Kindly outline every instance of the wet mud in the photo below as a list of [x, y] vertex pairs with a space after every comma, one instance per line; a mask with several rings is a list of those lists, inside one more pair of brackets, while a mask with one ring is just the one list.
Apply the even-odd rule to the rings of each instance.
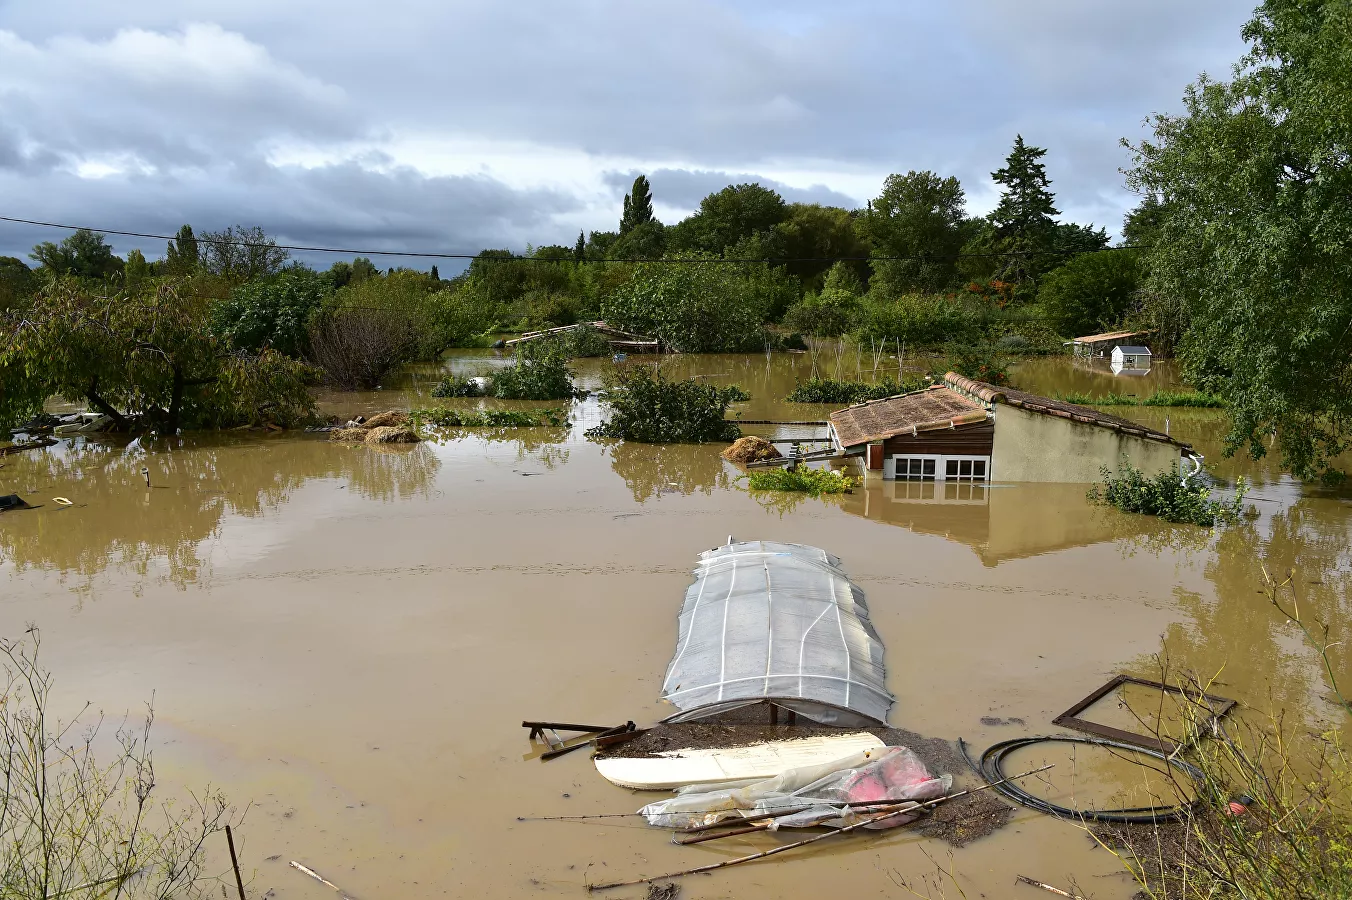
[[[671, 713], [657, 699], [695, 555], [729, 536], [803, 542], [829, 549], [862, 588], [887, 651], [888, 687], [898, 699], [889, 717], [926, 761], [959, 736], [976, 748], [1019, 735], [1055, 732], [1050, 720], [1119, 671], [1159, 680], [1163, 672], [1194, 672], [1256, 714], [1276, 709], [1316, 730], [1333, 715], [1327, 683], [1295, 632], [1258, 591], [1262, 570], [1297, 570], [1302, 608], [1330, 624], [1335, 671], [1347, 672], [1352, 609], [1352, 506], [1348, 495], [1298, 485], [1270, 457], [1254, 463], [1223, 458], [1224, 411], [1120, 407], [1113, 412], [1180, 436], [1204, 452], [1223, 485], [1246, 475], [1258, 516], [1217, 534], [1088, 506], [1082, 485], [1019, 485], [936, 492], [871, 478], [853, 495], [825, 499], [752, 496], [720, 446], [645, 447], [587, 441], [581, 433], [602, 416], [596, 398], [576, 402], [567, 429], [451, 429], [411, 448], [344, 446], [319, 435], [196, 435], [160, 442], [83, 439], [5, 457], [0, 488], [42, 508], [0, 514], [0, 634], [40, 626], [59, 709], [71, 714], [87, 700], [111, 717], [139, 716], [154, 697], [157, 770], [165, 784], [221, 786], [248, 815], [237, 832], [251, 896], [328, 899], [332, 892], [287, 866], [293, 858], [324, 873], [354, 897], [582, 897], [586, 884], [680, 869], [774, 846], [779, 838], [762, 834], [676, 849], [663, 831], [629, 824], [518, 822], [516, 816], [633, 812], [649, 798], [604, 783], [583, 751], [543, 763], [528, 745], [522, 719], [654, 723]], [[949, 851], [917, 828], [818, 845], [684, 883], [682, 897], [882, 896], [950, 865], [967, 896], [1011, 896], [1015, 874], [1094, 886], [1095, 897], [1124, 900], [1134, 892], [1119, 863], [1075, 825], [1014, 808], [1007, 825]], [[744, 419], [815, 422], [830, 411], [781, 399], [827, 360], [822, 354], [664, 359], [673, 376], [699, 374], [747, 389], [754, 399], [733, 409]], [[501, 361], [475, 351], [406, 374], [377, 392], [324, 396], [325, 410], [341, 417], [425, 404], [445, 368], [469, 375]], [[1055, 762], [1044, 795], [1106, 803], [1133, 790], [1131, 769], [1111, 759], [1029, 753], [1009, 765]], [[1022, 364], [1034, 392], [1121, 390], [1111, 376], [1044, 359]], [[820, 437], [812, 426], [750, 426], [745, 430], [779, 441]], [[578, 363], [584, 387], [603, 387], [609, 361]], [[934, 758], [937, 770], [962, 773], [961, 761]]]

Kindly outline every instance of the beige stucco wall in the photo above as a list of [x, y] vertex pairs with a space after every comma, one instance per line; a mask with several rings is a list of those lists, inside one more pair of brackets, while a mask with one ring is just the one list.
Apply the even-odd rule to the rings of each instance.
[[1100, 468], [1105, 465], [1116, 472], [1123, 457], [1147, 475], [1179, 470], [1181, 451], [1174, 445], [1123, 434], [1101, 427], [1034, 413], [1001, 403], [995, 406], [995, 433], [992, 457], [992, 480], [1002, 482], [1039, 482], [1088, 483], [1101, 481]]

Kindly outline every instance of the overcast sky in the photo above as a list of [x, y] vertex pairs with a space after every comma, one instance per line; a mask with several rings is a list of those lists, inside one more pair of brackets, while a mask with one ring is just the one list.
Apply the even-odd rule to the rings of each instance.
[[[1184, 86], [1201, 72], [1224, 77], [1244, 49], [1238, 33], [1254, 0], [778, 0], [380, 0], [116, 0], [0, 0], [0, 215], [164, 234], [187, 222], [200, 231], [254, 223], [289, 243], [448, 252], [573, 242], [579, 229], [614, 229], [633, 173], [651, 173], [658, 216], [670, 224], [689, 212], [703, 195], [731, 182], [760, 181], [791, 199], [858, 207], [877, 194], [886, 174], [922, 168], [961, 178], [972, 213], [987, 212], [996, 196], [988, 174], [1000, 165], [1016, 132], [1042, 148], [1064, 219], [1118, 228], [1133, 199], [1122, 187], [1120, 138], [1139, 139], [1147, 114], [1177, 109]], [[0, 255], [25, 256], [33, 244], [64, 233], [0, 222]], [[114, 238], [119, 253], [136, 246], [161, 256], [162, 242]]]

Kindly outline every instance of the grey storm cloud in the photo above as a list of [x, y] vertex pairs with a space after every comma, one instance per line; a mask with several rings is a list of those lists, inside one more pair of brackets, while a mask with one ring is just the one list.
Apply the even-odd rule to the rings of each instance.
[[[154, 222], [159, 231], [185, 220], [270, 224], [309, 244], [322, 238], [483, 246], [560, 242], [583, 228], [613, 228], [627, 172], [649, 171], [663, 209], [690, 209], [709, 191], [743, 180], [758, 180], [790, 199], [853, 206], [875, 194], [887, 173], [926, 168], [962, 179], [975, 212], [993, 205], [991, 179], [1016, 132], [1049, 151], [1047, 161], [1065, 217], [1116, 227], [1130, 203], [1119, 170], [1130, 159], [1118, 140], [1139, 138], [1146, 115], [1177, 108], [1184, 86], [1203, 71], [1222, 76], [1244, 50], [1238, 32], [1249, 11], [1232, 0], [1030, 0], [1016, 4], [1003, 0], [842, 0], [826, 5], [805, 0], [521, 0], [387, 0], [379, 5], [351, 0], [132, 0], [95, 4], [82, 0], [0, 2], [0, 214], [121, 226]], [[424, 158], [451, 144], [461, 148], [453, 166], [441, 169]], [[2, 229], [0, 253], [32, 238]], [[505, 161], [524, 147], [529, 164]]]

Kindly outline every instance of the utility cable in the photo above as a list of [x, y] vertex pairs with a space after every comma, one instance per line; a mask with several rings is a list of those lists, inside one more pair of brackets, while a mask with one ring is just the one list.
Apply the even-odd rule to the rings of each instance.
[[[971, 258], [1000, 258], [1045, 255], [1073, 255], [1110, 251], [1143, 249], [1137, 245], [1098, 248], [1090, 250], [1057, 250], [1005, 251], [985, 253], [923, 254], [896, 256], [863, 256], [789, 257], [658, 259], [634, 258], [548, 258], [515, 255], [503, 256], [484, 256], [479, 254], [339, 248], [227, 239], [194, 235], [194, 242], [216, 245], [276, 249], [304, 252], [331, 253], [359, 256], [377, 256], [498, 262], [578, 263], [651, 263], [674, 264], [729, 263], [737, 264], [756, 263], [784, 264], [789, 263], [862, 262], [883, 261], [923, 261], [932, 262]], [[177, 236], [63, 224], [0, 215], [0, 221], [43, 227], [76, 231], [85, 230], [101, 234], [171, 241], [178, 241]]]

